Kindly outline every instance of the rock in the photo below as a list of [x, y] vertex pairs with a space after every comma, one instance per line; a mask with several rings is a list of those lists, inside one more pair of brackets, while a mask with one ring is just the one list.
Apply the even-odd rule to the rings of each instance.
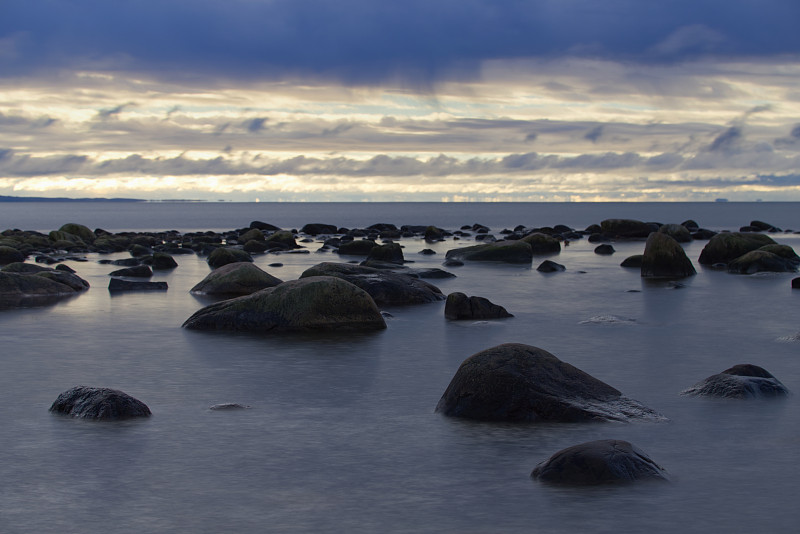
[[87, 244], [92, 244], [96, 239], [96, 234], [86, 226], [74, 223], [66, 223], [59, 230], [59, 232], [64, 232], [78, 237], [83, 242]]
[[182, 326], [186, 328], [204, 330], [227, 330], [269, 332], [339, 330], [368, 331], [386, 329], [386, 324], [374, 301], [365, 291], [341, 279], [327, 276], [320, 276], [291, 281], [244, 296], [224, 301], [206, 307], [193, 314]]
[[254, 228], [259, 230], [263, 230], [267, 231], [274, 232], [281, 230], [280, 228], [271, 224], [260, 221], [254, 221], [250, 223], [250, 228]]
[[271, 275], [252, 263], [236, 262], [218, 268], [210, 273], [190, 290], [190, 293], [222, 295], [247, 295], [263, 289], [276, 286], [282, 283], [283, 281]]
[[109, 282], [108, 290], [112, 292], [129, 291], [163, 291], [168, 289], [168, 285], [167, 282], [131, 281], [118, 278], [111, 278]]
[[252, 256], [243, 250], [229, 247], [221, 247], [216, 249], [208, 256], [207, 261], [208, 265], [215, 269], [228, 264], [238, 262], [253, 262]]
[[640, 480], [654, 480], [667, 481], [666, 471], [652, 460], [649, 456], [628, 442], [620, 440], [597, 440], [576, 445], [559, 451], [548, 459], [535, 467], [531, 474], [534, 479], [553, 484], [585, 486], [605, 484], [628, 483]]
[[251, 228], [246, 231], [239, 234], [237, 241], [242, 244], [246, 243], [251, 240], [260, 241], [264, 242], [265, 238], [263, 232], [259, 229], [255, 228]]
[[336, 226], [328, 224], [318, 223], [311, 223], [303, 226], [300, 232], [310, 235], [315, 236], [321, 234], [336, 234], [338, 230]]
[[295, 236], [291, 232], [280, 230], [282, 231], [277, 231], [269, 236], [265, 239], [268, 249], [272, 248], [297, 249], [302, 247], [296, 243]]
[[420, 251], [419, 254], [426, 255], [435, 255], [436, 253], [434, 250], [427, 248]]
[[639, 254], [630, 256], [623, 261], [620, 265], [627, 268], [634, 268], [641, 269], [642, 264], [643, 260], [643, 255]]
[[532, 255], [555, 254], [560, 253], [561, 249], [560, 242], [555, 238], [542, 232], [533, 232], [523, 237], [520, 241], [527, 243], [531, 246]]
[[0, 265], [5, 265], [13, 263], [23, 262], [26, 256], [17, 249], [9, 246], [2, 245], [4, 246], [0, 246]]
[[382, 269], [343, 263], [323, 262], [308, 269], [301, 274], [300, 279], [318, 276], [331, 276], [343, 279], [357, 286], [367, 292], [379, 306], [392, 305], [422, 304], [441, 300], [445, 298], [439, 289], [434, 285], [409, 275]]
[[139, 244], [134, 244], [129, 247], [129, 251], [130, 255], [134, 258], [142, 258], [145, 256], [150, 256], [153, 254], [153, 250], [146, 246]]
[[672, 224], [666, 224], [661, 226], [658, 230], [659, 233], [663, 233], [668, 235], [680, 243], [687, 243], [692, 241], [692, 234], [684, 225]]
[[368, 253], [367, 261], [379, 261], [402, 265], [405, 262], [402, 247], [397, 243], [391, 243], [374, 247]]
[[223, 403], [210, 406], [209, 409], [215, 411], [222, 411], [235, 410], [250, 409], [252, 406], [236, 403]]
[[642, 278], [681, 278], [695, 275], [696, 271], [680, 244], [674, 239], [665, 233], [654, 232], [648, 237], [642, 259], [641, 274]]
[[444, 266], [453, 267], [457, 267], [464, 266], [464, 262], [460, 260], [454, 259], [446, 259], [443, 263]]
[[476, 296], [469, 297], [465, 294], [460, 292], [455, 292], [448, 295], [446, 301], [444, 314], [446, 319], [451, 320], [481, 320], [514, 317], [504, 307], [494, 304], [485, 298]]
[[130, 267], [114, 271], [110, 273], [110, 276], [125, 277], [135, 277], [148, 278], [152, 276], [153, 272], [149, 266], [145, 265], [139, 265], [134, 267]]
[[685, 227], [688, 231], [692, 233], [696, 232], [700, 229], [699, 224], [695, 221], [691, 219], [681, 222], [681, 226]]
[[782, 231], [779, 228], [769, 223], [757, 220], [754, 220], [750, 222], [749, 226], [758, 230], [759, 231], [778, 232]]
[[264, 252], [270, 247], [265, 241], [261, 240], [248, 240], [243, 246], [243, 250], [251, 254], [259, 254]]
[[565, 266], [557, 263], [550, 260], [545, 260], [537, 267], [537, 271], [545, 273], [559, 272], [563, 272], [567, 269]]
[[775, 247], [780, 245], [771, 245], [747, 253], [729, 262], [727, 268], [729, 273], [738, 274], [753, 274], [759, 272], [795, 272], [800, 264], [800, 258], [796, 259], [788, 258], [782, 255], [777, 254], [768, 250], [768, 247]]
[[151, 259], [151, 263], [152, 269], [157, 270], [168, 270], [173, 269], [178, 267], [177, 263], [171, 255], [161, 252], [154, 252]]
[[650, 224], [641, 221], [629, 219], [608, 219], [601, 222], [600, 226], [603, 234], [613, 238], [647, 238], [654, 229]]
[[39, 305], [51, 303], [65, 297], [73, 296], [89, 288], [89, 283], [74, 274], [37, 265], [18, 263], [12, 263], [0, 270], [0, 308], [8, 308], [32, 305]]
[[787, 396], [789, 392], [787, 388], [771, 374], [763, 368], [750, 364], [739, 364], [720, 373], [709, 377], [680, 393], [684, 395], [695, 396], [704, 396], [741, 399], [746, 398]]
[[626, 421], [638, 419], [662, 422], [664, 417], [634, 400], [623, 396], [619, 391], [556, 357], [543, 349], [523, 344], [504, 344], [473, 354], [462, 363], [436, 407], [436, 411], [448, 416], [490, 421], [539, 422]]
[[749, 252], [767, 245], [777, 244], [770, 237], [762, 234], [734, 232], [723, 232], [712, 237], [703, 249], [699, 257], [699, 263], [703, 265], [712, 265], [716, 263], [727, 263]]
[[709, 240], [717, 234], [717, 232], [711, 230], [705, 229], [699, 229], [691, 234], [694, 240]]
[[800, 277], [792, 279], [791, 283], [791, 287], [794, 289], [800, 289]]
[[349, 242], [341, 243], [338, 248], [337, 252], [341, 255], [367, 256], [374, 247], [378, 246], [374, 240], [366, 239], [359, 240], [354, 240]]
[[608, 244], [601, 244], [594, 249], [594, 253], [600, 255], [611, 255], [615, 253], [615, 250], [612, 245]]
[[101, 388], [78, 386], [61, 393], [49, 408], [50, 412], [78, 418], [101, 420], [120, 420], [138, 417], [146, 417], [151, 415], [150, 409], [142, 402], [121, 391], [107, 388]]
[[424, 231], [424, 240], [427, 242], [433, 242], [440, 241], [444, 240], [448, 233], [444, 230], [435, 226], [427, 226]]
[[530, 244], [524, 241], [518, 240], [511, 241], [500, 241], [492, 243], [471, 246], [449, 250], [446, 254], [446, 259], [450, 260], [473, 261], [482, 261], [497, 262], [519, 264], [529, 264], [532, 262], [533, 252]]

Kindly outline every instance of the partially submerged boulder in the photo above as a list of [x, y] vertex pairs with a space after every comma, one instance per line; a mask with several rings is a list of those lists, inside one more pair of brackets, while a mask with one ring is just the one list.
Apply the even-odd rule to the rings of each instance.
[[359, 265], [330, 262], [323, 262], [308, 269], [301, 274], [301, 279], [318, 276], [331, 276], [343, 279], [357, 286], [367, 292], [379, 306], [394, 305], [420, 304], [439, 301], [446, 298], [436, 286], [409, 274]]
[[134, 281], [117, 278], [112, 277], [109, 282], [108, 289], [111, 292], [134, 291], [164, 291], [168, 290], [168, 284], [164, 281], [153, 282], [149, 281]]
[[121, 391], [115, 389], [78, 386], [61, 393], [48, 410], [53, 413], [79, 418], [101, 420], [119, 420], [137, 417], [146, 417], [151, 415], [150, 409], [142, 402]]
[[386, 325], [374, 301], [365, 291], [346, 281], [328, 276], [318, 276], [283, 283], [277, 286], [261, 290], [249, 295], [220, 302], [203, 308], [194, 314], [183, 324], [184, 328], [202, 330], [225, 330], [271, 332], [302, 331], [355, 331], [367, 331], [385, 329]]
[[560, 241], [553, 236], [540, 232], [533, 232], [523, 237], [521, 241], [528, 243], [531, 247], [532, 253], [533, 255], [556, 254], [560, 253], [561, 249]]
[[6, 308], [50, 303], [65, 297], [73, 296], [89, 288], [89, 283], [72, 273], [36, 265], [20, 263], [12, 263], [0, 270], [0, 308]]
[[446, 300], [444, 313], [447, 320], [481, 320], [514, 317], [504, 307], [497, 305], [482, 297], [474, 296], [469, 297], [465, 294], [460, 292], [455, 292], [448, 295]]
[[654, 230], [653, 225], [638, 220], [628, 219], [606, 219], [601, 222], [600, 227], [604, 235], [614, 238], [647, 238], [650, 233]]
[[695, 275], [696, 271], [681, 245], [674, 239], [665, 233], [655, 232], [648, 237], [642, 258], [641, 271], [641, 276], [645, 278], [682, 278]]
[[531, 473], [532, 478], [551, 484], [580, 486], [627, 483], [644, 480], [667, 481], [666, 471], [646, 454], [630, 443], [622, 440], [597, 440], [576, 445], [557, 452], [547, 460], [537, 465]]
[[263, 289], [279, 285], [283, 281], [269, 274], [254, 264], [243, 262], [236, 262], [219, 267], [210, 273], [190, 290], [190, 293], [218, 295], [247, 295]]
[[230, 247], [219, 247], [210, 253], [207, 259], [208, 265], [215, 269], [228, 264], [238, 262], [253, 262], [252, 256], [244, 250]]
[[779, 397], [788, 395], [789, 391], [781, 382], [770, 373], [761, 367], [750, 364], [739, 364], [708, 378], [681, 392], [682, 395], [733, 398]]
[[545, 260], [535, 269], [539, 272], [548, 273], [560, 272], [564, 272], [567, 268], [563, 265], [549, 260]]
[[764, 234], [752, 233], [730, 232], [723, 232], [715, 235], [710, 239], [703, 249], [698, 260], [701, 265], [711, 265], [719, 263], [727, 263], [749, 252], [760, 248], [766, 245], [771, 245], [776, 244], [774, 240]]
[[776, 244], [765, 246], [747, 253], [730, 261], [727, 266], [728, 272], [736, 274], [753, 274], [759, 272], [796, 272], [800, 263], [800, 259], [789, 246]]
[[618, 390], [561, 360], [544, 350], [533, 346], [511, 343], [490, 348], [470, 356], [460, 366], [436, 407], [436, 411], [447, 416], [489, 421], [544, 422], [619, 421], [642, 420], [657, 421], [666, 420], [663, 416], [638, 402], [622, 395]]
[[446, 254], [446, 260], [476, 261], [499, 262], [517, 264], [531, 264], [533, 256], [533, 250], [530, 244], [521, 240], [509, 240], [471, 246], [449, 250]]

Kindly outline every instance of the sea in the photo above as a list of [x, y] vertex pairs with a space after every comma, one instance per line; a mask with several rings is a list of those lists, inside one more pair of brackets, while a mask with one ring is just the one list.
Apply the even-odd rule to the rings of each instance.
[[[409, 266], [445, 268], [457, 277], [432, 281], [446, 294], [458, 291], [491, 299], [515, 316], [501, 321], [447, 321], [442, 303], [387, 308], [387, 330], [369, 334], [275, 335], [189, 331], [180, 326], [192, 313], [216, 300], [189, 293], [211, 270], [202, 256], [176, 255], [179, 267], [151, 278], [168, 283], [168, 291], [109, 293], [110, 266], [99, 260], [125, 258], [127, 254], [86, 254], [64, 262], [92, 285], [86, 293], [48, 306], [0, 310], [0, 533], [553, 533], [796, 532], [800, 525], [800, 395], [800, 291], [790, 288], [796, 273], [731, 274], [699, 265], [704, 240], [683, 245], [698, 274], [675, 282], [642, 280], [638, 271], [620, 267], [623, 258], [643, 252], [644, 241], [615, 241], [613, 256], [600, 256], [586, 239], [571, 241], [559, 254], [534, 258], [533, 265], [470, 263], [460, 267], [443, 267], [446, 251], [475, 243], [473, 236], [431, 243], [418, 238], [399, 239]], [[27, 202], [0, 204], [0, 227], [48, 232], [70, 221], [109, 231], [218, 231], [245, 228], [257, 220], [292, 230], [313, 222], [353, 228], [379, 223], [433, 225], [452, 231], [478, 223], [498, 237], [505, 228], [566, 225], [579, 230], [610, 217], [669, 223], [695, 220], [703, 229], [735, 231], [757, 219], [781, 228], [769, 236], [800, 251], [800, 203], [405, 203]], [[475, 352], [512, 341], [542, 348], [668, 417], [667, 423], [501, 424], [447, 418], [433, 411], [460, 363]], [[545, 485], [529, 476], [534, 467], [562, 448], [597, 439], [621, 439], [633, 443], [667, 471], [670, 482], [576, 488]], [[105, 423], [54, 416], [47, 409], [60, 393], [76, 385], [117, 388], [148, 404], [151, 418]], [[737, 400], [688, 397], [679, 393], [705, 378], [742, 362], [763, 366], [796, 394], [783, 399]], [[281, 280], [292, 280], [317, 262], [357, 260], [321, 250], [321, 237], [304, 244], [304, 253], [255, 255], [255, 263]], [[566, 266], [565, 272], [543, 274], [535, 269], [546, 258]], [[240, 403], [248, 409], [210, 410], [221, 403]]]

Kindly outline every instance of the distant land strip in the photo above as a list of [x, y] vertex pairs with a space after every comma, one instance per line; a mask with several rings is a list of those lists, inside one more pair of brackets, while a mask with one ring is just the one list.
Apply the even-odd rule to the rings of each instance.
[[81, 198], [53, 197], [29, 197], [7, 196], [0, 195], [0, 202], [147, 202], [143, 199], [123, 198]]

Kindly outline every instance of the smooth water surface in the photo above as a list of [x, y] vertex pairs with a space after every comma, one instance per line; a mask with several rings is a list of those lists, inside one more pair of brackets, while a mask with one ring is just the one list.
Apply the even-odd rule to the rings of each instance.
[[[106, 290], [111, 266], [97, 263], [101, 256], [88, 253], [86, 262], [67, 262], [93, 286], [87, 293], [48, 307], [0, 311], [0, 332], [4, 348], [0, 366], [0, 477], [0, 531], [5, 533], [278, 532], [791, 532], [800, 522], [795, 496], [800, 448], [800, 409], [797, 395], [778, 401], [728, 401], [681, 397], [679, 391], [736, 363], [764, 366], [793, 391], [800, 391], [799, 291], [789, 288], [794, 274], [734, 275], [701, 267], [696, 261], [705, 242], [692, 242], [685, 247], [699, 274], [676, 284], [642, 282], [638, 272], [618, 266], [626, 256], [643, 252], [643, 241], [614, 243], [614, 256], [596, 256], [593, 245], [582, 239], [549, 258], [568, 267], [565, 273], [541, 274], [532, 266], [470, 264], [450, 269], [458, 278], [432, 281], [444, 291], [484, 296], [507, 308], [515, 318], [483, 322], [447, 322], [440, 303], [389, 309], [388, 330], [370, 334], [266, 336], [185, 331], [181, 322], [212, 299], [191, 296], [188, 290], [211, 271], [201, 256], [176, 256], [179, 268], [152, 278], [169, 282], [168, 292], [111, 294]], [[669, 423], [505, 425], [447, 419], [433, 411], [460, 362], [477, 351], [505, 342], [522, 342], [543, 348], [669, 417]], [[242, 205], [239, 222], [198, 224], [198, 205], [184, 208], [195, 229], [245, 227], [255, 218], [285, 227], [301, 227], [303, 222], [328, 222], [349, 227], [381, 222], [416, 224], [459, 215], [447, 228], [478, 222], [491, 225], [493, 232], [519, 224], [569, 224], [577, 228], [602, 219], [596, 205], [572, 212], [550, 212], [546, 221], [511, 206], [475, 205], [471, 212], [445, 213], [449, 207], [404, 204], [358, 216], [360, 204], [336, 217], [296, 205], [288, 221], [257, 212], [261, 205]], [[529, 478], [532, 468], [558, 450], [584, 441], [607, 438], [630, 440], [668, 470], [671, 483], [583, 489], [548, 487]], [[118, 423], [95, 423], [54, 416], [47, 409], [60, 392], [77, 385], [119, 388], [149, 404], [151, 419]], [[693, 217], [703, 226], [734, 229], [757, 217], [781, 226], [800, 226], [795, 205], [763, 213], [728, 213], [716, 220], [685, 205], [659, 206], [657, 215], [639, 218], [675, 223]], [[320, 242], [306, 244], [310, 254], [258, 255], [255, 263], [280, 279], [293, 279], [316, 262], [352, 260], [317, 251]], [[405, 257], [416, 267], [440, 267], [447, 249], [474, 243], [469, 239], [430, 244], [418, 239], [403, 239]], [[59, 205], [61, 222], [40, 227], [44, 231], [70, 221], [120, 230], [97, 214]], [[190, 229], [179, 221], [180, 205], [169, 220], [147, 219], [149, 229]], [[250, 405], [246, 411], [211, 411], [209, 407], [226, 401]], [[772, 237], [799, 250], [800, 236], [782, 232]], [[120, 209], [120, 225], [131, 221], [135, 213]], [[418, 255], [422, 248], [434, 248], [436, 256]], [[7, 221], [5, 227], [34, 227]]]

